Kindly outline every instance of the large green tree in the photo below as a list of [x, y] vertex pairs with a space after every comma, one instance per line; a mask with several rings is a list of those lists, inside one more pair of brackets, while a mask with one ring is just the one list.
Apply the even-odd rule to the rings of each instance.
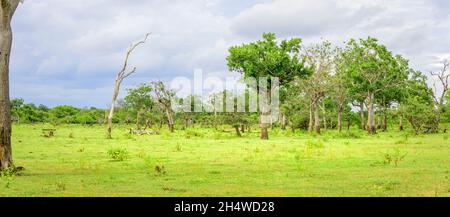
[[344, 54], [348, 64], [346, 71], [346, 76], [351, 80], [350, 85], [351, 90], [364, 96], [366, 100], [368, 111], [367, 129], [370, 134], [376, 134], [376, 129], [374, 119], [375, 105], [377, 98], [382, 91], [390, 91], [405, 83], [408, 77], [408, 73], [393, 54], [383, 45], [379, 44], [377, 39], [370, 37], [366, 39], [361, 39], [358, 41], [351, 39], [347, 44]]
[[[275, 33], [265, 33], [262, 40], [238, 46], [231, 47], [229, 50], [229, 55], [227, 58], [229, 70], [243, 74], [245, 78], [255, 78], [255, 79], [276, 77], [279, 79], [280, 85], [284, 85], [292, 81], [297, 76], [303, 76], [308, 74], [309, 72], [304, 65], [304, 61], [300, 55], [301, 43], [301, 38], [294, 38], [287, 40], [277, 40]], [[261, 139], [269, 139], [268, 130], [268, 124], [261, 120], [260, 126], [261, 130]], [[271, 89], [270, 85], [271, 81], [268, 82], [268, 87], [260, 87], [258, 81], [256, 88], [270, 91]], [[260, 111], [260, 115], [261, 119], [269, 114]], [[268, 101], [270, 102], [270, 93], [266, 93], [269, 97]]]
[[148, 117], [148, 114], [152, 112], [152, 110], [156, 103], [152, 96], [152, 87], [150, 84], [144, 83], [135, 88], [128, 89], [126, 97], [124, 98], [125, 108], [131, 113], [133, 113], [136, 118], [136, 127], [139, 131], [142, 121], [147, 126], [149, 125], [147, 117]]

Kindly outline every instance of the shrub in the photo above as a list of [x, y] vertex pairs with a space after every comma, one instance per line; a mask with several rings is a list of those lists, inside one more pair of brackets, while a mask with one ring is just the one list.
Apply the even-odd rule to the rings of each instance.
[[116, 148], [108, 150], [108, 156], [112, 159], [116, 161], [123, 161], [129, 158], [129, 154], [127, 150], [124, 148]]
[[403, 161], [406, 156], [406, 154], [402, 153], [400, 149], [398, 148], [396, 148], [392, 151], [394, 152], [389, 152], [385, 153], [384, 158], [384, 164], [388, 164], [389, 166], [392, 162], [397, 167], [401, 161]]

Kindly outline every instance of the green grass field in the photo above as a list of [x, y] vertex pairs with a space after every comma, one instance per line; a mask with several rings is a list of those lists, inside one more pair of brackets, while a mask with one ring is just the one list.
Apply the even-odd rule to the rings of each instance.
[[[340, 134], [334, 131], [326, 132], [321, 135], [310, 135], [304, 132], [272, 131], [270, 141], [262, 141], [258, 139], [258, 132], [247, 133], [241, 138], [236, 138], [233, 133], [226, 133], [213, 130], [196, 128], [171, 134], [163, 131], [160, 135], [137, 136], [128, 134], [129, 126], [115, 126], [113, 140], [106, 139], [105, 127], [101, 126], [86, 127], [73, 125], [58, 126], [54, 138], [46, 138], [42, 136], [42, 128], [53, 128], [49, 125], [14, 125], [13, 130], [14, 159], [17, 166], [22, 166], [27, 169], [14, 177], [4, 173], [0, 181], [0, 196], [432, 196], [450, 196], [450, 143], [449, 134], [443, 134], [416, 136], [410, 133], [395, 131], [369, 136], [364, 132], [357, 130]], [[108, 151], [119, 148], [128, 152], [128, 158], [123, 161], [114, 160], [108, 155]]]

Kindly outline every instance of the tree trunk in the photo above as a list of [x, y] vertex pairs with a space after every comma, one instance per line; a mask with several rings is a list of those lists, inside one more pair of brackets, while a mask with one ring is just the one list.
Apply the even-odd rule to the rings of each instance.
[[381, 129], [382, 125], [381, 120], [381, 113], [378, 113], [377, 118], [378, 124], [377, 125], [377, 129]]
[[313, 109], [313, 104], [311, 101], [310, 105], [309, 118], [309, 125], [308, 130], [311, 134], [313, 131], [313, 123], [314, 119], [313, 117], [313, 113], [314, 107]]
[[319, 134], [321, 133], [320, 130], [321, 130], [320, 127], [320, 122], [319, 109], [317, 105], [316, 105], [314, 109], [314, 128], [315, 132]]
[[137, 112], [136, 121], [136, 127], [139, 131], [140, 129], [140, 125], [139, 120], [140, 122], [139, 118], [140, 116], [140, 112]]
[[339, 108], [338, 113], [338, 131], [341, 132], [342, 132], [342, 115], [343, 111], [342, 113], [342, 108]]
[[0, 171], [12, 167], [13, 167], [12, 149], [11, 138], [11, 133], [12, 129], [11, 124], [10, 96], [9, 89], [9, 70], [10, 56], [13, 37], [10, 23], [13, 15], [19, 3], [18, 0], [11, 1], [1, 0], [0, 17]]
[[264, 123], [261, 123], [261, 139], [263, 140], [267, 140], [269, 139], [268, 130], [268, 124]]
[[404, 130], [403, 120], [404, 118], [402, 113], [400, 116], [400, 118], [399, 123], [400, 121], [399, 126], [399, 130], [402, 131]]
[[369, 133], [369, 134], [373, 135], [376, 134], [376, 129], [374, 119], [375, 121], [374, 114], [374, 94], [372, 93], [370, 93], [368, 98], [368, 116], [367, 129]]
[[321, 107], [321, 108], [323, 115], [323, 125], [325, 130], [328, 130], [328, 125], [326, 113], [325, 104], [324, 102]]
[[239, 126], [237, 125], [234, 126], [236, 133], [237, 137], [242, 137]]
[[112, 139], [112, 134], [113, 116], [115, 108], [115, 104], [119, 93], [119, 81], [117, 77], [115, 81], [115, 82], [113, 95], [111, 103], [110, 110], [108, 117], [108, 122], [107, 137], [108, 139]]
[[387, 113], [385, 108], [383, 111], [382, 118], [382, 122], [381, 127], [383, 131], [387, 131]]
[[174, 131], [174, 122], [173, 115], [169, 108], [166, 108], [166, 113], [168, 120], [168, 126], [171, 133], [175, 132]]
[[245, 133], [245, 125], [243, 123], [241, 126], [241, 132], [244, 133]]
[[269, 139], [268, 130], [269, 124], [267, 122], [267, 115], [266, 115], [262, 113], [260, 115], [260, 122], [261, 134], [260, 136], [262, 140], [267, 140]]
[[286, 115], [282, 113], [281, 114], [281, 128], [282, 130], [286, 130]]
[[361, 112], [360, 110], [361, 120], [361, 128], [362, 130], [366, 130], [365, 120], [364, 107], [364, 102], [361, 102], [360, 106]]

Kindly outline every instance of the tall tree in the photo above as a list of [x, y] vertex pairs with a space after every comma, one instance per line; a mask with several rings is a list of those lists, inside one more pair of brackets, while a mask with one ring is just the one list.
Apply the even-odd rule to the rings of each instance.
[[114, 84], [114, 88], [113, 93], [112, 100], [108, 117], [108, 123], [107, 136], [110, 140], [112, 137], [112, 130], [113, 118], [115, 107], [116, 102], [119, 94], [120, 88], [121, 85], [124, 79], [125, 79], [136, 72], [136, 67], [129, 71], [126, 70], [128, 70], [128, 66], [129, 58], [133, 51], [140, 45], [144, 44], [147, 40], [150, 34], [149, 32], [145, 37], [145, 39], [136, 43], [132, 44], [131, 44], [126, 53], [125, 59], [122, 67], [118, 73], [117, 72], [116, 78]]
[[[307, 94], [310, 98], [310, 122], [309, 127], [311, 132], [314, 129], [315, 133], [320, 133], [321, 126], [320, 121], [319, 106], [327, 91], [329, 85], [330, 85], [329, 81], [331, 74], [334, 69], [334, 61], [337, 50], [332, 45], [329, 41], [324, 41], [318, 44], [314, 44], [304, 49], [304, 53], [307, 66], [311, 68], [312, 72], [311, 77], [306, 80], [304, 89]], [[314, 124], [312, 123], [312, 119], [314, 119]]]
[[337, 123], [338, 131], [341, 132], [343, 127], [343, 115], [346, 107], [349, 103], [349, 96], [345, 73], [345, 67], [346, 63], [345, 62], [340, 54], [339, 50], [335, 59], [335, 73], [332, 77], [330, 83], [331, 83], [330, 87], [334, 88], [330, 93], [332, 99], [336, 105], [337, 109]]
[[358, 41], [351, 39], [347, 44], [346, 50], [344, 53], [345, 57], [349, 63], [346, 72], [347, 77], [351, 79], [351, 87], [353, 91], [364, 95], [366, 99], [368, 110], [367, 126], [369, 134], [375, 134], [376, 132], [374, 112], [375, 114], [375, 105], [378, 94], [382, 91], [391, 90], [396, 87], [403, 84], [407, 80], [408, 74], [399, 65], [398, 61], [388, 49], [383, 45], [378, 44], [378, 40], [370, 37], [366, 39], [361, 39]]
[[11, 25], [12, 18], [21, 0], [1, 0], [0, 11], [0, 170], [4, 170], [13, 166], [11, 136], [11, 110], [10, 105], [9, 82], [9, 71], [10, 55], [12, 46], [13, 36]]
[[[304, 62], [300, 54], [301, 44], [301, 38], [295, 38], [278, 42], [274, 33], [265, 33], [262, 40], [255, 42], [232, 47], [229, 50], [229, 55], [227, 58], [229, 69], [243, 74], [245, 78], [255, 78], [255, 79], [275, 77], [279, 79], [281, 87], [282, 86], [289, 83], [297, 76], [303, 76], [308, 74], [309, 72], [304, 66]], [[261, 120], [266, 117], [271, 113], [260, 111], [260, 117], [261, 139], [269, 139], [268, 128], [268, 124]], [[259, 90], [266, 90], [270, 92], [271, 88], [271, 82], [267, 82], [268, 86], [264, 87], [259, 86], [259, 81], [256, 88]], [[270, 102], [270, 93], [267, 93], [268, 102]], [[261, 109], [266, 111], [269, 109]]]

